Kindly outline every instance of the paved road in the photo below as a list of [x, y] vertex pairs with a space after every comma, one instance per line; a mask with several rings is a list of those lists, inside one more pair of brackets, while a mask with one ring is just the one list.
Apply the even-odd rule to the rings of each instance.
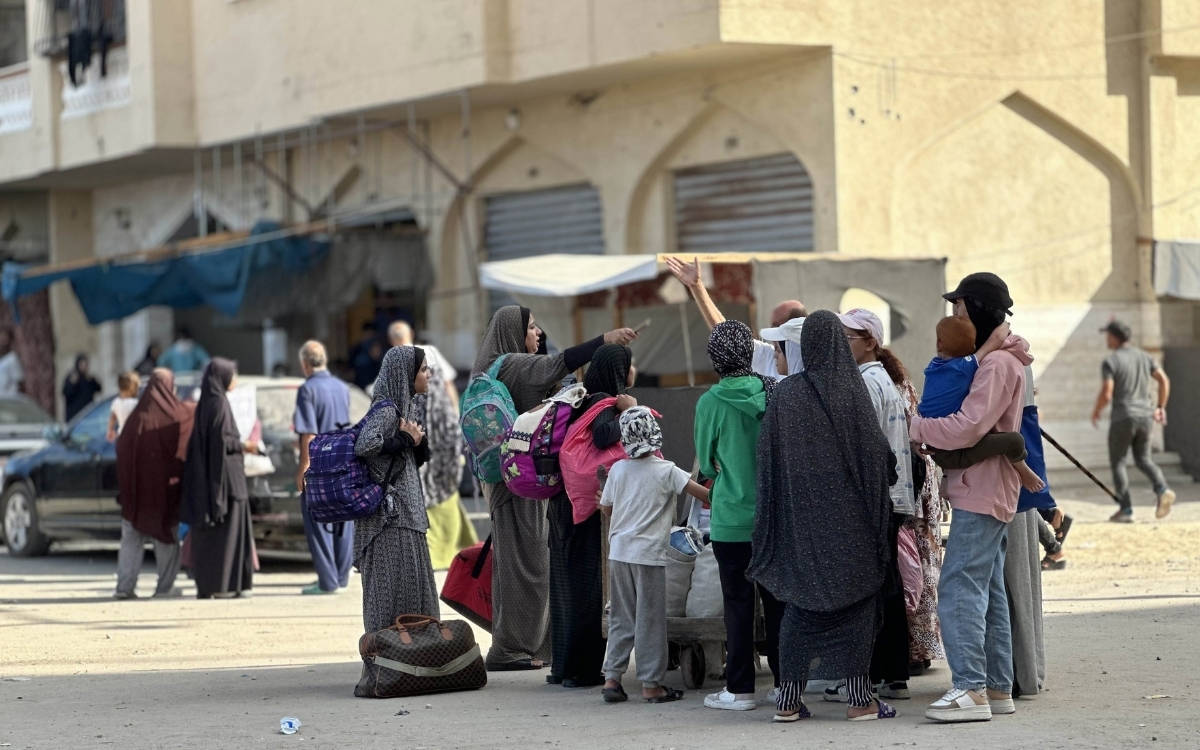
[[[483, 691], [387, 701], [357, 700], [350, 694], [358, 673], [355, 646], [361, 632], [359, 584], [337, 597], [300, 597], [297, 591], [313, 578], [301, 563], [268, 563], [255, 581], [255, 598], [235, 601], [160, 600], [112, 601], [116, 548], [71, 546], [39, 560], [0, 559], [0, 747], [307, 747], [475, 747], [721, 748], [814, 746], [955, 748], [1200, 747], [1192, 695], [1200, 669], [1200, 502], [1184, 500], [1168, 522], [1121, 527], [1099, 522], [1105, 507], [1098, 499], [1080, 496], [1063, 503], [1084, 520], [1071, 532], [1069, 568], [1045, 575], [1049, 689], [1034, 699], [1020, 701], [1018, 713], [984, 725], [939, 727], [921, 719], [924, 704], [941, 693], [948, 678], [944, 664], [912, 682], [914, 700], [898, 702], [902, 717], [886, 723], [846, 724], [842, 707], [813, 700], [814, 720], [792, 725], [771, 725], [769, 708], [733, 715], [703, 708], [698, 690], [676, 705], [603, 704], [595, 692], [546, 687], [541, 673], [496, 674]], [[279, 718], [291, 715], [304, 722], [296, 736], [278, 735]], [[139, 587], [146, 593], [153, 587], [153, 569], [147, 564]]]

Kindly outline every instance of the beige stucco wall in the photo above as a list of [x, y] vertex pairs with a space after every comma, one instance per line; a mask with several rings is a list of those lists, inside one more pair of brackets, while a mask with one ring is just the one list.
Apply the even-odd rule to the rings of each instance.
[[[666, 3], [512, 0], [444, 0], [434, 13], [422, 2], [329, 4], [316, 0], [263, 0], [132, 4], [130, 49], [134, 99], [129, 106], [62, 125], [60, 164], [86, 163], [150, 145], [210, 144], [307, 125], [316, 119], [360, 112], [369, 120], [403, 120], [413, 99], [421, 138], [472, 192], [467, 197], [416, 155], [394, 129], [294, 150], [288, 164], [274, 163], [314, 203], [356, 164], [362, 173], [342, 198], [341, 208], [406, 201], [417, 215], [439, 270], [431, 316], [435, 337], [459, 365], [470, 362], [481, 321], [471, 288], [482, 234], [481, 201], [489, 193], [588, 182], [600, 191], [609, 253], [673, 250], [669, 175], [676, 168], [789, 151], [805, 164], [814, 181], [816, 250], [854, 255], [946, 255], [948, 281], [974, 270], [993, 270], [1009, 280], [1018, 311], [1013, 323], [1033, 341], [1046, 391], [1061, 391], [1047, 409], [1063, 419], [1087, 409], [1099, 344], [1094, 332], [1112, 314], [1129, 319], [1152, 350], [1163, 341], [1191, 341], [1193, 315], [1188, 305], [1160, 306], [1149, 285], [1149, 239], [1200, 238], [1200, 138], [1200, 44], [1193, 32], [1171, 30], [1199, 22], [1195, 4], [1174, 0], [1128, 3], [1087, 0], [892, 4], [884, 11], [872, 0], [682, 0]], [[155, 244], [191, 207], [192, 175], [131, 182], [117, 172], [92, 200], [93, 248], [101, 255]], [[260, 217], [304, 219], [270, 187], [266, 206], [237, 194], [227, 160], [221, 186], [205, 192], [212, 211], [236, 226]], [[28, 142], [36, 161], [58, 146], [46, 126], [57, 105], [40, 102]], [[114, 209], [131, 210], [131, 228], [114, 227]], [[469, 91], [470, 119], [463, 121], [458, 93]], [[56, 73], [34, 66], [50, 87]], [[516, 129], [505, 124], [512, 109], [520, 116]]]

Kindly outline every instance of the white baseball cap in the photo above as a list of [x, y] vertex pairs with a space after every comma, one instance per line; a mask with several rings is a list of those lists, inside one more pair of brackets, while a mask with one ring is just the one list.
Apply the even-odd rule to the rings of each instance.
[[788, 366], [788, 376], [805, 370], [801, 350], [801, 342], [802, 330], [805, 318], [801, 317], [788, 320], [776, 327], [760, 329], [760, 337], [765, 341], [783, 342], [785, 356]]
[[799, 345], [801, 341], [802, 330], [805, 319], [804, 317], [791, 319], [776, 327], [766, 328], [760, 330], [760, 337], [766, 341], [788, 341]]

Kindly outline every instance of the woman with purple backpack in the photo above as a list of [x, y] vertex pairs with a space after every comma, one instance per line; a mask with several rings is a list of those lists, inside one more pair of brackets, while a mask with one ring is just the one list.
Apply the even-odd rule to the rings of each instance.
[[[604, 684], [602, 669], [606, 646], [602, 630], [604, 563], [601, 520], [597, 511], [578, 524], [572, 502], [565, 490], [549, 500], [550, 625], [553, 662], [546, 682], [570, 688], [594, 687]], [[601, 450], [620, 444], [619, 413], [638, 404], [635, 398], [625, 392], [633, 383], [636, 373], [630, 348], [607, 343], [594, 353], [583, 382], [588, 395], [572, 414], [572, 425], [587, 432], [594, 447]], [[564, 444], [562, 452], [564, 460], [568, 450]]]
[[364, 629], [370, 634], [391, 626], [399, 615], [419, 614], [439, 618], [440, 612], [437, 590], [425, 535], [428, 525], [418, 467], [428, 460], [429, 450], [422, 427], [411, 419], [413, 395], [426, 392], [429, 374], [423, 351], [412, 346], [394, 347], [385, 355], [374, 391], [372, 408], [364, 422], [355, 444], [355, 454], [364, 461], [372, 479], [384, 487], [385, 497], [374, 514], [357, 520], [354, 529], [354, 563], [362, 575]]
[[[493, 577], [492, 603], [493, 609], [492, 644], [485, 661], [490, 672], [543, 669], [549, 656], [549, 566], [547, 501], [516, 497], [504, 484], [484, 484], [483, 491], [488, 498], [492, 533]], [[626, 345], [638, 335], [631, 328], [616, 329], [552, 356], [545, 353], [545, 337], [528, 308], [511, 305], [496, 310], [486, 331], [471, 376], [485, 373], [503, 355], [498, 377], [510, 394], [517, 413], [525, 413], [558, 390], [563, 377], [588, 363], [603, 343]]]

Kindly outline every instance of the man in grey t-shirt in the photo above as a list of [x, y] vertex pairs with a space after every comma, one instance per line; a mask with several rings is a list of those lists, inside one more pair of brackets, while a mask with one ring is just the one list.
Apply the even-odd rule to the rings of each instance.
[[[1112, 407], [1108, 440], [1110, 458], [1119, 508], [1109, 521], [1127, 523], [1132, 521], [1132, 504], [1126, 467], [1126, 459], [1132, 446], [1135, 463], [1151, 482], [1157, 497], [1156, 518], [1164, 518], [1170, 511], [1176, 495], [1167, 485], [1162, 472], [1150, 458], [1150, 437], [1154, 422], [1164, 424], [1170, 385], [1168, 377], [1147, 353], [1129, 344], [1133, 331], [1126, 325], [1113, 319], [1101, 332], [1106, 335], [1108, 348], [1113, 351], [1101, 364], [1102, 384], [1092, 416], [1092, 425], [1097, 426], [1102, 411], [1111, 401]], [[1158, 382], [1157, 401], [1151, 399], [1151, 380]]]

